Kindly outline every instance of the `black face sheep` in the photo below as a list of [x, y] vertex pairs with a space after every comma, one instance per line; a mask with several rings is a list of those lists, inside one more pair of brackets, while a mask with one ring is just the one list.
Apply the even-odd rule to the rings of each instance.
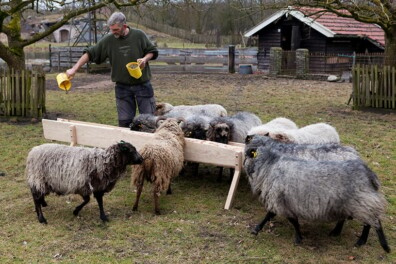
[[306, 143], [308, 144], [331, 143], [340, 143], [340, 139], [336, 129], [332, 126], [325, 123], [316, 123], [297, 129], [272, 130], [268, 134], [268, 136], [279, 141], [287, 143], [298, 143], [302, 144]]
[[[229, 141], [243, 143], [245, 140], [248, 131], [253, 127], [261, 125], [261, 121], [259, 117], [252, 113], [246, 112], [239, 112], [234, 115], [229, 117], [218, 117], [211, 120], [209, 128], [207, 132], [207, 140], [214, 141], [219, 143], [228, 144]], [[218, 176], [217, 180], [221, 182], [223, 168], [221, 166]], [[230, 174], [233, 174], [233, 169], [230, 169]]]
[[45, 144], [32, 148], [27, 157], [26, 171], [27, 181], [32, 194], [38, 219], [40, 223], [48, 223], [43, 215], [41, 206], [45, 207], [47, 204], [44, 197], [50, 193], [55, 193], [59, 195], [76, 194], [82, 195], [83, 203], [76, 207], [72, 214], [77, 216], [81, 209], [89, 202], [92, 192], [99, 206], [100, 214], [100, 218], [104, 221], [109, 221], [103, 210], [103, 194], [111, 191], [122, 174], [126, 171], [127, 165], [142, 163], [142, 158], [131, 143], [121, 142], [111, 146], [106, 149], [79, 147], [74, 147], [57, 144]]
[[[206, 140], [206, 135], [209, 125], [210, 122], [212, 118], [207, 116], [201, 115], [191, 115], [185, 119], [185, 122], [183, 122], [181, 127], [183, 132], [184, 132], [185, 137], [190, 138], [198, 139], [202, 140]], [[193, 172], [194, 176], [198, 176], [198, 170], [199, 164], [197, 163], [193, 163]]]
[[130, 125], [130, 129], [134, 131], [136, 131], [152, 133], [156, 130], [156, 122], [158, 118], [159, 117], [151, 114], [141, 114], [135, 117]]
[[327, 161], [305, 160], [283, 156], [265, 147], [260, 147], [256, 149], [250, 148], [245, 150], [245, 156], [244, 167], [253, 193], [259, 195], [259, 199], [263, 204], [267, 214], [261, 223], [257, 225], [253, 233], [257, 234], [268, 221], [277, 215], [285, 216], [295, 228], [295, 243], [300, 243], [302, 239], [298, 219], [309, 221], [337, 221], [341, 219], [351, 218], [361, 221], [364, 225], [362, 233], [356, 244], [358, 246], [366, 243], [371, 226], [375, 227], [381, 245], [386, 252], [390, 252], [382, 227], [380, 219], [385, 212], [386, 201], [379, 190], [380, 184], [376, 175], [359, 159], [336, 161]]
[[174, 106], [168, 103], [157, 103], [156, 108], [154, 115], [158, 116], [162, 116], [164, 115], [168, 117], [178, 118], [179, 117], [186, 118], [191, 115], [202, 115], [212, 117], [220, 117], [227, 116], [227, 112], [225, 108], [218, 104], [191, 105], [182, 105]]
[[141, 149], [140, 152], [144, 160], [142, 164], [133, 166], [132, 173], [132, 182], [137, 188], [136, 200], [132, 210], [137, 211], [140, 197], [143, 187], [144, 179], [153, 184], [153, 192], [155, 212], [156, 214], [160, 214], [159, 203], [159, 196], [161, 192], [166, 190], [169, 195], [171, 192], [171, 179], [177, 176], [183, 167], [184, 159], [184, 147], [185, 145], [184, 134], [176, 119], [170, 118], [163, 121], [160, 119], [157, 121], [162, 122], [154, 133], [154, 138]]

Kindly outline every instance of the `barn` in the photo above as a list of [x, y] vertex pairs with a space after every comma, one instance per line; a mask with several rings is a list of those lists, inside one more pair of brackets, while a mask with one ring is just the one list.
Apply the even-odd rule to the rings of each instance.
[[303, 7], [295, 8], [290, 7], [274, 13], [263, 21], [249, 30], [243, 35], [246, 37], [258, 36], [258, 70], [269, 70], [269, 53], [271, 47], [280, 47], [285, 51], [294, 51], [298, 49], [308, 49], [310, 54], [316, 53], [329, 54], [342, 54], [344, 55], [356, 53], [378, 53], [384, 51], [385, 41], [384, 31], [378, 25], [362, 23], [350, 18], [340, 17], [333, 13], [326, 12], [322, 9], [308, 8]]

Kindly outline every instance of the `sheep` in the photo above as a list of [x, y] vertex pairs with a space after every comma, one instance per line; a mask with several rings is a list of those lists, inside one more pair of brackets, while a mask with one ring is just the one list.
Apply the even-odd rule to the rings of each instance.
[[151, 114], [141, 114], [135, 117], [130, 125], [130, 129], [136, 131], [138, 131], [152, 133], [155, 131], [156, 127], [156, 122], [158, 118], [159, 117]]
[[159, 203], [158, 199], [161, 192], [167, 190], [167, 194], [171, 194], [171, 180], [179, 174], [183, 167], [184, 159], [184, 151], [185, 141], [183, 132], [176, 119], [169, 118], [165, 120], [159, 119], [158, 122], [162, 122], [154, 133], [154, 138], [141, 149], [140, 152], [144, 160], [140, 165], [133, 166], [131, 183], [137, 187], [136, 201], [133, 206], [133, 211], [137, 211], [140, 197], [143, 187], [144, 179], [153, 184], [154, 210], [155, 214], [160, 215]]
[[273, 130], [268, 133], [268, 136], [279, 141], [287, 143], [301, 143], [299, 144], [307, 143], [311, 144], [324, 143], [340, 143], [340, 139], [336, 129], [332, 126], [325, 123], [317, 123], [313, 124], [297, 129]]
[[[185, 137], [190, 138], [198, 139], [202, 140], [206, 140], [206, 133], [209, 127], [209, 124], [212, 118], [207, 116], [201, 115], [191, 115], [185, 119], [185, 121], [181, 127], [184, 133]], [[199, 163], [193, 163], [193, 172], [194, 176], [198, 176], [198, 171]]]
[[[251, 149], [255, 149], [258, 147], [263, 147], [284, 156], [307, 160], [342, 160], [361, 159], [359, 154], [354, 148], [347, 146], [342, 146], [339, 144], [334, 143], [322, 144], [305, 144], [283, 143], [275, 140], [266, 136], [253, 135], [255, 136], [247, 136], [245, 144], [245, 148], [249, 153]], [[335, 228], [331, 231], [329, 235], [334, 236], [340, 235], [345, 219], [340, 219]]]
[[126, 171], [127, 165], [138, 164], [143, 161], [141, 156], [136, 150], [134, 146], [129, 143], [123, 141], [112, 145], [106, 149], [81, 147], [74, 147], [58, 144], [45, 144], [38, 146], [32, 148], [27, 157], [26, 168], [25, 172], [27, 177], [27, 181], [33, 197], [36, 212], [40, 223], [48, 224], [43, 215], [41, 206], [46, 207], [47, 205], [44, 197], [50, 193], [55, 193], [59, 195], [77, 194], [81, 195], [84, 201], [74, 209], [73, 213], [76, 217], [82, 208], [90, 201], [90, 196], [93, 192], [99, 206], [100, 218], [103, 221], [108, 221], [103, 208], [103, 195], [113, 189], [117, 181], [122, 175]]
[[269, 132], [274, 130], [297, 129], [298, 129], [298, 126], [291, 120], [283, 117], [279, 117], [259, 126], [252, 127], [248, 132], [247, 134], [248, 136], [257, 135], [268, 136]]
[[153, 115], [160, 116], [164, 115], [164, 116], [176, 118], [181, 117], [186, 118], [193, 114], [198, 115], [202, 115], [212, 117], [222, 117], [227, 116], [227, 112], [225, 108], [218, 104], [191, 105], [182, 105], [174, 106], [168, 103], [156, 103], [156, 109]]
[[381, 246], [386, 252], [390, 251], [380, 220], [385, 211], [386, 201], [379, 190], [380, 183], [376, 174], [368, 168], [366, 164], [360, 159], [329, 161], [306, 160], [284, 156], [268, 148], [262, 146], [257, 148], [245, 148], [245, 156], [244, 167], [253, 194], [259, 195], [259, 199], [267, 212], [265, 217], [255, 228], [252, 232], [256, 236], [267, 222], [277, 215], [285, 216], [292, 224], [295, 230], [295, 244], [301, 243], [302, 239], [298, 220], [303, 219], [309, 221], [337, 221], [341, 219], [351, 218], [356, 219], [364, 223], [363, 231], [355, 245], [360, 246], [366, 243], [371, 226], [375, 227]]
[[339, 160], [360, 159], [360, 155], [354, 148], [347, 146], [343, 146], [339, 144], [335, 143], [313, 144], [304, 144], [286, 143], [280, 142], [269, 137], [265, 136], [254, 135], [254, 136], [246, 136], [245, 147], [247, 149], [252, 148], [256, 148], [261, 146], [271, 150], [285, 156], [308, 160]]
[[[261, 119], [253, 113], [245, 112], [237, 112], [235, 115], [227, 117], [218, 117], [211, 120], [209, 128], [207, 132], [207, 140], [213, 141], [225, 144], [229, 144], [229, 141], [243, 143], [247, 135], [247, 132], [253, 127], [261, 125], [262, 123]], [[217, 180], [221, 182], [222, 173], [223, 169], [221, 166], [218, 176]], [[232, 176], [233, 169], [231, 169], [230, 172]]]

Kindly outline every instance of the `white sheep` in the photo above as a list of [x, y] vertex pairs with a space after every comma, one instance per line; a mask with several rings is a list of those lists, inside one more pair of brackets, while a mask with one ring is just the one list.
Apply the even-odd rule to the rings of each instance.
[[191, 115], [202, 115], [212, 117], [222, 117], [227, 116], [227, 112], [225, 108], [218, 104], [191, 105], [182, 105], [174, 106], [168, 103], [157, 103], [155, 113], [156, 116], [160, 116], [164, 115], [168, 117], [179, 118], [177, 117], [187, 118]]
[[340, 139], [338, 133], [334, 127], [328, 124], [324, 123], [316, 123], [297, 129], [272, 130], [268, 134], [268, 136], [276, 140], [286, 143], [295, 143], [302, 144], [306, 143], [310, 144], [331, 143], [340, 143]]
[[257, 126], [253, 127], [248, 131], [247, 135], [250, 136], [255, 135], [268, 136], [269, 132], [275, 130], [297, 129], [298, 129], [298, 126], [291, 120], [287, 118], [282, 117], [278, 117], [264, 124]]
[[163, 120], [159, 118], [158, 122], [162, 122], [154, 133], [154, 138], [141, 149], [140, 152], [144, 160], [140, 165], [133, 166], [132, 171], [132, 182], [137, 188], [136, 200], [133, 206], [133, 211], [137, 211], [140, 197], [143, 187], [144, 179], [153, 184], [153, 192], [155, 213], [160, 215], [159, 202], [159, 196], [161, 192], [167, 190], [167, 194], [171, 194], [171, 180], [179, 174], [183, 167], [184, 159], [184, 149], [185, 143], [184, 134], [176, 119], [170, 118]]
[[45, 144], [32, 148], [28, 155], [26, 165], [26, 171], [27, 181], [32, 194], [38, 219], [40, 223], [47, 223], [42, 212], [41, 206], [46, 207], [47, 205], [44, 197], [50, 193], [55, 193], [59, 195], [77, 194], [81, 195], [83, 199], [83, 203], [76, 207], [72, 214], [77, 216], [81, 209], [89, 202], [92, 192], [99, 206], [101, 220], [108, 221], [103, 208], [103, 197], [104, 193], [110, 192], [126, 169], [127, 165], [142, 163], [142, 158], [131, 143], [121, 142], [111, 146], [106, 149], [81, 147], [74, 147], [58, 144]]

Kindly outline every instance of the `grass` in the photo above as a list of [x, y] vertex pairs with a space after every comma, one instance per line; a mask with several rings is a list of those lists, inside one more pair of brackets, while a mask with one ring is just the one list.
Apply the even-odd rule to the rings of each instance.
[[[294, 231], [288, 221], [280, 217], [276, 218], [257, 236], [250, 235], [249, 229], [260, 221], [265, 213], [256, 198], [251, 195], [246, 179], [243, 174], [237, 190], [233, 208], [228, 211], [223, 209], [229, 186], [228, 181], [216, 182], [217, 168], [207, 165], [200, 165], [200, 177], [194, 179], [189, 168], [173, 182], [173, 195], [160, 197], [160, 205], [163, 215], [154, 216], [150, 185], [146, 183], [138, 212], [131, 212], [136, 193], [130, 185], [129, 174], [118, 182], [114, 190], [105, 196], [104, 205], [110, 219], [110, 223], [102, 223], [99, 218], [97, 204], [93, 199], [81, 212], [79, 217], [74, 217], [71, 212], [82, 199], [77, 196], [61, 196], [51, 195], [47, 197], [48, 207], [43, 209], [49, 225], [38, 224], [33, 204], [24, 176], [25, 159], [29, 150], [34, 146], [47, 142], [43, 137], [41, 123], [32, 124], [28, 122], [12, 123], [5, 119], [0, 125], [0, 170], [6, 173], [6, 177], [0, 177], [0, 224], [0, 263], [192, 263], [396, 263], [396, 181], [395, 177], [396, 159], [396, 113], [389, 111], [353, 111], [347, 104], [351, 89], [351, 84], [285, 79], [269, 79], [261, 75], [185, 75], [155, 74], [153, 81], [157, 101], [165, 101], [177, 104], [221, 103], [231, 114], [241, 110], [250, 111], [259, 115], [264, 122], [276, 117], [283, 116], [293, 120], [300, 126], [318, 122], [327, 122], [336, 127], [344, 144], [355, 147], [381, 180], [388, 207], [383, 224], [392, 253], [386, 254], [380, 246], [375, 231], [371, 231], [367, 245], [357, 248], [353, 246], [361, 230], [361, 224], [355, 221], [348, 221], [340, 237], [333, 238], [326, 236], [335, 223], [302, 223], [303, 245], [293, 245]], [[113, 125], [117, 125], [114, 92], [112, 88], [86, 91], [72, 90], [67, 94], [59, 90], [50, 90], [47, 94], [48, 115]]]

